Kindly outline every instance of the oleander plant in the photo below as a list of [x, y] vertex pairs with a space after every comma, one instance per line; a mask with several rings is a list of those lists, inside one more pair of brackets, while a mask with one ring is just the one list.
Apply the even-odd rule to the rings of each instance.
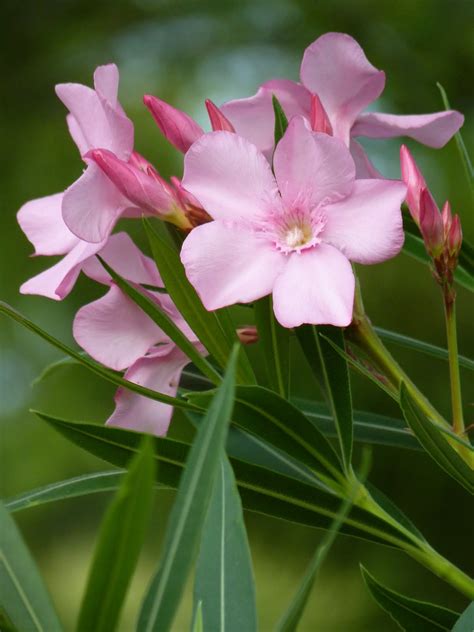
[[[82, 273], [102, 288], [102, 296], [78, 309], [71, 327], [78, 348], [70, 347], [7, 304], [0, 303], [0, 313], [38, 335], [65, 355], [45, 372], [74, 362], [117, 387], [112, 415], [101, 424], [64, 420], [38, 410], [35, 415], [72, 443], [109, 464], [108, 470], [56, 482], [3, 500], [1, 510], [1, 630], [23, 632], [64, 630], [46, 586], [14, 520], [17, 513], [30, 507], [105, 491], [114, 493], [99, 529], [77, 620], [78, 632], [115, 631], [147, 532], [156, 489], [176, 490], [156, 568], [135, 617], [137, 632], [171, 631], [189, 577], [194, 577], [192, 632], [257, 631], [256, 590], [243, 510], [326, 531], [295, 594], [282, 604], [277, 632], [296, 631], [322, 565], [338, 534], [400, 550], [465, 597], [464, 613], [396, 591], [390, 585], [390, 568], [381, 580], [361, 564], [361, 577], [375, 601], [404, 631], [474, 630], [474, 579], [435, 548], [416, 525], [370, 479], [371, 452], [379, 445], [391, 445], [403, 457], [407, 450], [427, 456], [462, 489], [468, 503], [474, 491], [474, 450], [463, 411], [460, 366], [472, 375], [474, 360], [457, 353], [456, 286], [474, 292], [474, 250], [463, 238], [460, 216], [437, 202], [407, 146], [400, 146], [400, 180], [388, 179], [376, 168], [358, 138], [381, 139], [404, 136], [436, 149], [454, 138], [459, 150], [459, 165], [472, 185], [474, 173], [460, 133], [464, 116], [451, 108], [443, 88], [439, 86], [446, 109], [432, 114], [394, 115], [368, 109], [384, 90], [385, 73], [371, 64], [359, 44], [348, 34], [326, 33], [304, 50], [299, 82], [271, 78], [253, 95], [218, 105], [206, 100], [210, 128], [204, 130], [191, 116], [154, 96], [145, 95], [144, 102], [162, 135], [183, 154], [183, 177], [167, 180], [134, 147], [134, 125], [118, 101], [119, 73], [114, 64], [100, 66], [94, 72], [93, 87], [70, 83], [56, 85], [56, 94], [67, 109], [67, 127], [84, 163], [84, 172], [63, 192], [26, 202], [18, 212], [18, 224], [39, 257], [60, 256], [52, 266], [22, 284], [20, 292], [60, 301], [68, 296]], [[437, 283], [446, 321], [446, 349], [374, 326], [364, 307], [357, 269], [394, 258], [402, 251], [431, 268], [425, 283]], [[386, 348], [387, 341], [447, 362], [451, 414], [445, 419]], [[351, 371], [361, 374], [398, 404], [398, 418], [352, 408]], [[189, 442], [167, 437], [175, 410], [186, 416], [195, 433]], [[117, 223], [124, 217], [137, 223], [149, 242], [146, 255]], [[316, 397], [303, 399], [292, 393], [303, 369], [312, 373]]]

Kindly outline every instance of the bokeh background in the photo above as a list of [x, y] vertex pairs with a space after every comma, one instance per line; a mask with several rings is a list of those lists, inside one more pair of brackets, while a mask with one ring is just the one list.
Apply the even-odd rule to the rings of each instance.
[[[189, 112], [207, 126], [203, 101], [207, 96], [217, 103], [254, 93], [260, 83], [272, 77], [298, 78], [299, 62], [306, 46], [329, 29], [350, 33], [362, 44], [371, 62], [387, 72], [387, 86], [378, 110], [397, 113], [421, 113], [443, 109], [435, 81], [443, 83], [453, 106], [465, 113], [464, 139], [472, 149], [473, 113], [472, 91], [473, 59], [472, 36], [473, 4], [468, 0], [401, 0], [397, 2], [288, 0], [227, 2], [222, 0], [117, 0], [110, 2], [71, 0], [20, 3], [7, 0], [2, 6], [1, 34], [2, 128], [0, 296], [61, 339], [71, 343], [71, 322], [76, 309], [104, 291], [83, 278], [63, 303], [18, 294], [20, 283], [52, 263], [41, 258], [29, 258], [32, 249], [16, 224], [15, 213], [24, 201], [62, 190], [81, 174], [81, 160], [66, 130], [64, 108], [54, 95], [54, 84], [69, 81], [90, 84], [95, 66], [114, 60], [121, 71], [120, 101], [136, 125], [136, 148], [155, 164], [163, 175], [180, 174], [182, 158], [161, 136], [141, 102], [143, 93], [152, 93]], [[113, 388], [76, 367], [63, 368], [34, 387], [32, 381], [59, 353], [4, 318], [0, 322], [1, 496], [8, 496], [39, 485], [108, 466], [67, 443], [27, 411], [32, 407], [71, 419], [103, 422], [112, 409]], [[416, 597], [463, 609], [466, 600], [401, 553], [341, 536], [323, 568], [300, 629], [328, 632], [396, 630], [395, 626], [372, 600], [360, 579], [359, 562], [391, 586]], [[472, 571], [472, 511], [468, 496], [424, 455], [376, 447], [371, 478], [411, 516], [435, 547], [465, 569]], [[17, 515], [22, 530], [42, 571], [67, 630], [73, 629], [98, 527], [109, 498], [103, 495], [53, 504]], [[375, 323], [444, 346], [444, 328], [440, 296], [427, 268], [403, 255], [393, 261], [360, 270], [366, 308]], [[268, 630], [281, 614], [322, 535], [318, 531], [247, 513], [246, 517], [255, 568], [261, 629]], [[473, 238], [472, 203], [454, 142], [437, 151], [408, 142], [440, 203], [447, 197], [462, 217], [465, 235]], [[121, 630], [132, 630], [136, 607], [153, 570], [173, 494], [160, 492], [153, 521], [122, 620]], [[449, 413], [447, 364], [393, 349], [396, 356], [445, 414]], [[474, 355], [473, 298], [460, 288], [458, 299], [460, 352]], [[359, 377], [353, 379], [356, 406], [397, 416], [391, 401]], [[398, 140], [365, 143], [376, 165], [389, 177], [399, 177]], [[462, 372], [467, 422], [474, 422], [472, 380]], [[191, 610], [191, 583], [174, 629], [188, 630]], [[311, 381], [303, 368], [295, 380], [294, 391], [313, 395]], [[183, 436], [190, 432], [184, 420], [176, 418], [172, 433]], [[138, 224], [129, 227], [138, 243], [145, 245]]]

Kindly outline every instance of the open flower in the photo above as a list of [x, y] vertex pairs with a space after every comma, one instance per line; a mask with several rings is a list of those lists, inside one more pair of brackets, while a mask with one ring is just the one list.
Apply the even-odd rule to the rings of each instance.
[[302, 118], [293, 118], [274, 155], [274, 176], [267, 160], [257, 148], [245, 139], [229, 132], [217, 132], [205, 135], [193, 145], [186, 155], [183, 186], [195, 196], [215, 221], [196, 227], [187, 237], [182, 248], [181, 257], [189, 279], [196, 289], [207, 309], [212, 310], [239, 302], [247, 303], [272, 293], [275, 316], [284, 327], [292, 327], [306, 323], [345, 326], [351, 323], [354, 291], [354, 278], [350, 261], [368, 264], [382, 261], [397, 254], [404, 243], [400, 207], [407, 189], [400, 181], [376, 180], [355, 180], [355, 165], [348, 150], [340, 139], [310, 131]]

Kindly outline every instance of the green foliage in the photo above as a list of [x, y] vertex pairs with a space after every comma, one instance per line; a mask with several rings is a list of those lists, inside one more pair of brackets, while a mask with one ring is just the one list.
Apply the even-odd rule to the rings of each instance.
[[288, 120], [282, 107], [277, 97], [273, 93], [272, 98], [272, 102], [274, 114], [275, 121], [274, 128], [274, 141], [276, 146], [283, 136], [288, 126]]
[[452, 629], [452, 632], [471, 632], [474, 628], [474, 602], [471, 602], [469, 606], [466, 609], [461, 615]]
[[267, 383], [270, 388], [278, 393], [283, 397], [287, 396], [289, 392], [290, 380], [290, 330], [284, 328], [277, 322], [273, 312], [273, 304], [271, 295], [258, 300], [254, 305], [254, 312], [255, 320], [259, 337], [259, 348], [261, 349], [265, 365], [267, 376]]

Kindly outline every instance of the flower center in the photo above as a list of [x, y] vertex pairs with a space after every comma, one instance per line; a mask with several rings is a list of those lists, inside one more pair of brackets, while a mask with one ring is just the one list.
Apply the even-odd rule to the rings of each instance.
[[300, 252], [315, 246], [322, 240], [318, 237], [326, 223], [326, 218], [319, 211], [311, 212], [305, 212], [300, 209], [293, 209], [281, 215], [275, 220], [275, 243], [277, 248], [282, 252], [286, 254], [293, 252]]
[[290, 226], [286, 229], [286, 233], [284, 237], [284, 240], [287, 246], [291, 249], [301, 247], [307, 244], [312, 238], [312, 227], [307, 223], [300, 225], [297, 224]]

